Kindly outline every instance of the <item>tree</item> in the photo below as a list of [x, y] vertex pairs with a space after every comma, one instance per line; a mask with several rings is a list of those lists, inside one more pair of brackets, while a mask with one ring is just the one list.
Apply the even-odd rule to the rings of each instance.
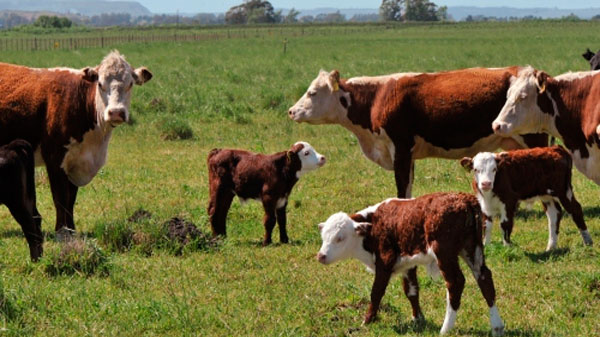
[[294, 9], [296, 8], [292, 8], [285, 17], [284, 20], [285, 23], [294, 23], [298, 22], [297, 16], [301, 13], [298, 11]]
[[438, 20], [441, 21], [445, 21], [449, 20], [448, 11], [448, 7], [446, 6], [442, 6], [438, 8], [436, 15]]
[[72, 21], [65, 17], [62, 17], [42, 15], [37, 18], [33, 24], [35, 26], [45, 28], [68, 28], [72, 26]]
[[409, 21], [438, 21], [437, 10], [437, 6], [435, 3], [424, 0], [406, 0], [405, 19]]
[[273, 7], [269, 1], [255, 0], [246, 0], [243, 4], [236, 6], [230, 8], [225, 15], [225, 19], [228, 24], [264, 23], [274, 23], [281, 20], [281, 11], [275, 12]]
[[380, 18], [384, 21], [402, 21], [402, 9], [404, 0], [383, 0], [379, 10], [379, 14]]

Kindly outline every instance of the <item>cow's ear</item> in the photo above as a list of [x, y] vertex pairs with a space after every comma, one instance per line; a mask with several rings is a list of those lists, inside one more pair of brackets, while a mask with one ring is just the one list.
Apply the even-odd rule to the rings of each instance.
[[543, 94], [545, 92], [548, 79], [549, 75], [546, 73], [542, 71], [541, 71], [537, 73], [536, 77], [537, 85], [539, 90], [539, 94]]
[[587, 60], [588, 61], [592, 60], [591, 59], [594, 55], [594, 54], [588, 47], [587, 50], [583, 55], [582, 53], [583, 58]]
[[368, 222], [358, 222], [354, 224], [354, 226], [355, 232], [360, 236], [365, 236], [370, 233], [372, 226], [372, 224]]
[[329, 80], [331, 87], [332, 91], [335, 92], [339, 90], [339, 85], [340, 75], [338, 70], [334, 70], [330, 72], [329, 76]]
[[81, 77], [85, 80], [90, 82], [94, 82], [98, 80], [98, 74], [96, 68], [86, 67], [82, 69], [83, 76]]
[[137, 85], [141, 85], [151, 80], [153, 76], [153, 74], [145, 67], [140, 67], [136, 69], [135, 70], [133, 74], [133, 75], [135, 82]]
[[473, 163], [472, 158], [468, 157], [463, 157], [460, 161], [461, 166], [466, 170], [470, 172], [473, 168]]
[[325, 225], [325, 223], [321, 222], [323, 223], [319, 223], [318, 226], [319, 232], [323, 232], [322, 231]]
[[504, 151], [503, 152], [497, 153], [494, 156], [495, 160], [497, 164], [501, 162], [503, 160], [509, 157], [508, 153]]

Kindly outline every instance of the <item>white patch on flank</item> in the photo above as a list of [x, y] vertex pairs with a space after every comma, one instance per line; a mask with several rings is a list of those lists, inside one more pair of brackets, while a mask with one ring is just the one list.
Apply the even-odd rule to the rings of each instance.
[[497, 308], [495, 304], [489, 308], [489, 309], [491, 328], [492, 326], [492, 336], [502, 336], [504, 333], [504, 325]]
[[548, 227], [549, 235], [548, 242], [546, 250], [547, 251], [557, 248], [557, 242], [558, 238], [557, 234], [557, 230], [558, 214], [559, 214], [558, 210], [555, 206], [554, 201], [547, 204], [546, 214], [548, 219]]
[[98, 126], [86, 132], [81, 143], [77, 142], [73, 137], [70, 142], [66, 147], [67, 151], [60, 166], [65, 172], [72, 183], [77, 186], [83, 186], [89, 183], [105, 163], [107, 158], [108, 146], [112, 131], [111, 127], [105, 130]]
[[448, 290], [447, 291], [447, 304], [445, 318], [441, 329], [440, 332], [442, 335], [447, 333], [454, 327], [457, 315], [457, 311], [455, 311], [452, 307], [450, 302], [450, 298]]
[[380, 84], [385, 83], [391, 79], [395, 79], [394, 80], [405, 77], [410, 77], [417, 76], [423, 73], [411, 72], [407, 72], [405, 73], [396, 73], [387, 75], [377, 76], [366, 76], [354, 77], [347, 80], [347, 84]]
[[596, 70], [592, 71], [572, 72], [570, 71], [568, 72], [554, 77], [555, 80], [562, 81], [571, 81], [584, 78], [591, 76], [593, 76], [599, 73], [600, 73], [600, 70]]
[[440, 277], [441, 271], [440, 273], [439, 267], [437, 263], [437, 257], [432, 248], [428, 246], [427, 253], [428, 255], [434, 257], [434, 260], [430, 263], [426, 265], [426, 269], [428, 274], [432, 279], [436, 280]]
[[358, 214], [365, 218], [367, 218], [369, 214], [371, 214], [375, 212], [379, 207], [380, 206], [389, 202], [393, 200], [402, 201], [408, 199], [394, 198], [389, 198], [387, 199], [374, 205], [368, 207], [360, 211], [359, 211], [355, 213]]
[[276, 208], [279, 209], [283, 208], [286, 204], [287, 202], [287, 198], [285, 197], [283, 198], [279, 198], [276, 204]]
[[433, 263], [437, 263], [437, 258], [435, 254], [431, 254], [429, 249], [427, 254], [420, 253], [410, 256], [407, 255], [399, 257], [395, 264], [393, 268], [393, 274], [401, 274], [405, 276], [407, 271], [418, 265], [424, 265], [428, 266]]

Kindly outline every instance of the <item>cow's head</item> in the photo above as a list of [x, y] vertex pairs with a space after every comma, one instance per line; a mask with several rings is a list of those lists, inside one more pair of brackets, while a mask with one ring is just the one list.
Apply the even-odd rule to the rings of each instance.
[[600, 50], [595, 54], [588, 48], [586, 52], [582, 54], [583, 58], [587, 60], [590, 64], [591, 70], [600, 70]]
[[474, 158], [465, 157], [461, 159], [460, 164], [468, 171], [474, 171], [474, 179], [478, 190], [484, 193], [490, 192], [493, 188], [498, 165], [496, 154], [488, 152], [480, 152]]
[[84, 79], [95, 83], [97, 87], [95, 97], [95, 104], [98, 117], [104, 124], [108, 124], [114, 127], [129, 120], [129, 109], [131, 98], [131, 90], [134, 84], [141, 85], [148, 81], [152, 78], [152, 74], [147, 68], [143, 67], [133, 69], [121, 54], [117, 51], [113, 51], [104, 58], [100, 65], [93, 68], [87, 67], [82, 70]]
[[545, 126], [542, 123], [544, 113], [538, 104], [538, 96], [545, 93], [547, 84], [552, 80], [545, 72], [537, 71], [529, 66], [521, 71], [516, 78], [511, 79], [511, 83], [507, 93], [507, 98], [505, 104], [492, 124], [492, 128], [496, 134], [505, 135], [509, 135], [538, 132], [543, 131]]
[[315, 150], [310, 144], [306, 142], [301, 141], [294, 144], [288, 152], [288, 156], [295, 155], [299, 160], [301, 165], [299, 169], [296, 174], [296, 177], [299, 178], [304, 174], [308, 172], [312, 171], [322, 166], [326, 163], [326, 158]]
[[371, 229], [371, 223], [365, 222], [357, 222], [353, 220], [345, 213], [340, 212], [330, 216], [325, 223], [321, 223], [318, 225], [323, 242], [316, 259], [321, 263], [328, 264], [345, 259], [350, 258], [357, 257], [361, 254], [370, 254], [363, 248], [363, 238]]
[[321, 70], [316, 79], [312, 82], [307, 91], [288, 111], [290, 118], [297, 122], [307, 122], [311, 124], [320, 124], [335, 123], [341, 118], [347, 115], [347, 110], [350, 104], [350, 94], [340, 89], [339, 85], [340, 77], [339, 73], [336, 69], [329, 73], [325, 71]]

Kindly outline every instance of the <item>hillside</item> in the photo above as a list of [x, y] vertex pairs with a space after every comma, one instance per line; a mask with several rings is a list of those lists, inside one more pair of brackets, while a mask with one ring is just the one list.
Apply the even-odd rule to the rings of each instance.
[[150, 11], [139, 3], [134, 1], [113, 1], [91, 0], [72, 0], [68, 1], [48, 0], [0, 0], [0, 10], [25, 11], [48, 11], [60, 13], [76, 13], [89, 16], [99, 15], [103, 13], [126, 13], [135, 16], [152, 15]]

